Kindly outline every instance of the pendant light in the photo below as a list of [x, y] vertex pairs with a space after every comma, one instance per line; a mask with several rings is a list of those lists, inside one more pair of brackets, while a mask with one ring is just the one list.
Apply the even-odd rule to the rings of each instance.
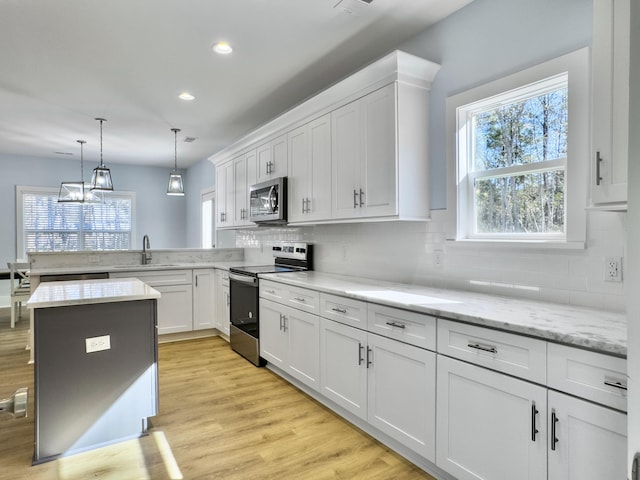
[[181, 131], [181, 129], [173, 128], [170, 130], [174, 132], [174, 170], [170, 173], [168, 185], [167, 190], [167, 195], [178, 196], [184, 196], [184, 188], [182, 176], [177, 169], [177, 133]]
[[83, 140], [76, 140], [80, 144], [81, 154], [80, 162], [81, 176], [81, 180], [74, 182], [62, 182], [59, 193], [58, 202], [65, 203], [102, 203], [103, 199], [100, 194], [102, 192], [91, 192], [87, 187], [84, 182], [83, 157], [83, 145], [87, 142]]
[[103, 122], [107, 120], [103, 118], [96, 118], [94, 119], [100, 122], [100, 164], [98, 167], [94, 168], [91, 180], [90, 187], [91, 191], [113, 191], [113, 186], [110, 169], [105, 166], [103, 162], [103, 147], [102, 128]]

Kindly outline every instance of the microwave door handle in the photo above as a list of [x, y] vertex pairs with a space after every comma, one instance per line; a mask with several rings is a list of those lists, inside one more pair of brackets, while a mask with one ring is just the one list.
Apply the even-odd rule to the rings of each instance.
[[272, 185], [270, 189], [268, 197], [269, 203], [268, 203], [271, 210], [271, 214], [275, 212], [277, 208], [277, 203], [276, 199], [274, 195], [275, 185]]

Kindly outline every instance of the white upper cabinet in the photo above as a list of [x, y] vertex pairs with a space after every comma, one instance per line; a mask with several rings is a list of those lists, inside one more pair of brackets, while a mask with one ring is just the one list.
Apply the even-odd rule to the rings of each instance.
[[234, 168], [234, 161], [229, 161], [216, 167], [216, 224], [217, 228], [229, 227], [233, 225], [233, 218], [235, 197]]
[[249, 218], [249, 190], [250, 186], [256, 183], [256, 150], [253, 149], [248, 152], [238, 157], [233, 160], [234, 168], [234, 213], [233, 226], [253, 225]]
[[[289, 177], [288, 221], [293, 224], [362, 221], [367, 219], [384, 220], [425, 220], [429, 218], [428, 165], [428, 102], [430, 85], [440, 66], [427, 60], [399, 51], [395, 51], [288, 111], [209, 159], [218, 165], [225, 164], [230, 157], [239, 161], [235, 166], [240, 167], [239, 154], [255, 148], [256, 184], [278, 177]], [[235, 210], [229, 208], [230, 201], [219, 207], [223, 218], [227, 212], [227, 221], [219, 219], [218, 228], [243, 226], [247, 224], [242, 213], [244, 196], [240, 190], [234, 194]], [[225, 191], [218, 186], [218, 202]], [[227, 211], [233, 212], [233, 218], [229, 217]]]
[[627, 188], [629, 97], [630, 27], [630, 0], [594, 0], [592, 59], [593, 76], [592, 151], [592, 200], [594, 205], [603, 205], [613, 209], [626, 209]]
[[428, 144], [427, 140], [428, 90], [422, 87], [394, 82], [332, 112], [332, 219], [368, 218], [424, 220], [429, 218], [428, 180]]
[[288, 219], [290, 223], [309, 222], [319, 220], [327, 220], [331, 218], [331, 126], [330, 115], [326, 114], [288, 133], [288, 182], [289, 190]]
[[284, 134], [257, 148], [257, 184], [270, 179], [287, 176], [287, 163], [288, 159], [287, 152], [287, 135]]

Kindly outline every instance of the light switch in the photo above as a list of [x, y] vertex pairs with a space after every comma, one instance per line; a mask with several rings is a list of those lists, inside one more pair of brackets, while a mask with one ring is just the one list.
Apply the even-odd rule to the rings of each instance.
[[103, 336], [87, 338], [85, 339], [86, 349], [86, 353], [90, 353], [107, 350], [111, 349], [110, 340], [110, 335], [105, 335]]

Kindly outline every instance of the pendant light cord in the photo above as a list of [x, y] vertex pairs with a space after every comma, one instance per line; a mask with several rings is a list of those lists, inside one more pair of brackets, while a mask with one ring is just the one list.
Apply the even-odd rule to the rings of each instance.
[[181, 130], [177, 128], [173, 128], [171, 129], [174, 133], [174, 172], [177, 172], [177, 133], [181, 131]]
[[103, 130], [102, 132], [103, 122], [107, 120], [103, 118], [95, 118], [96, 121], [97, 119], [100, 123], [100, 167], [104, 167], [103, 160]]
[[83, 161], [83, 146], [86, 141], [82, 140], [77, 140], [78, 143], [80, 143], [81, 149], [81, 182], [84, 182], [84, 178]]

